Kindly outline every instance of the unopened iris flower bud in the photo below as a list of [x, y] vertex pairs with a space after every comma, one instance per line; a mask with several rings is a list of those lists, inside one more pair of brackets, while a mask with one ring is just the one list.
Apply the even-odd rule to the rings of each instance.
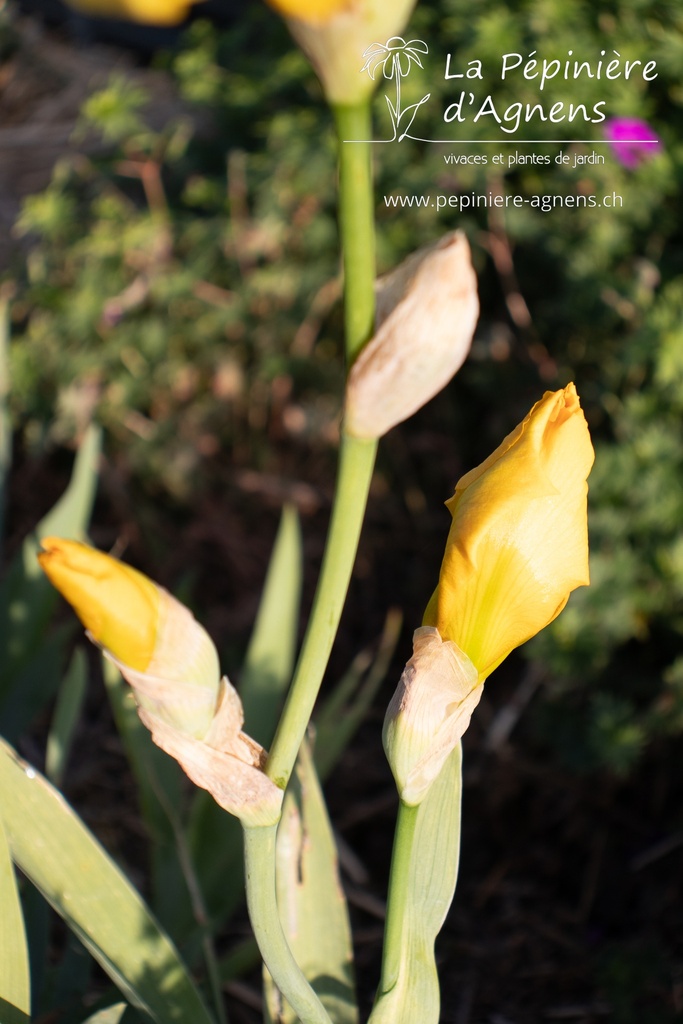
[[220, 805], [249, 824], [270, 824], [278, 820], [283, 793], [264, 774], [266, 752], [242, 731], [243, 715], [240, 699], [226, 677], [221, 678], [217, 651], [209, 636], [186, 607], [139, 571], [87, 545], [54, 537], [43, 538], [39, 561], [48, 578], [73, 607], [92, 640], [99, 645], [133, 688], [141, 720], [149, 729], [156, 744], [177, 759], [192, 781], [211, 792]]
[[93, 17], [117, 19], [142, 24], [161, 26], [175, 26], [185, 21], [189, 14], [190, 7], [201, 0], [67, 0], [68, 6], [83, 14]]
[[437, 242], [414, 253], [397, 268], [378, 281], [376, 299], [376, 333], [361, 351], [350, 370], [347, 384], [344, 420], [346, 433], [362, 438], [378, 438], [418, 410], [447, 385], [463, 363], [469, 351], [479, 312], [476, 275], [472, 266], [469, 245], [463, 233], [452, 232]]
[[572, 589], [589, 584], [587, 513], [587, 478], [595, 458], [585, 418], [573, 383], [557, 392], [546, 392], [524, 419], [483, 463], [461, 478], [451, 499], [447, 503], [452, 519], [437, 589], [425, 613], [424, 624], [436, 626], [441, 636], [458, 644], [476, 666], [482, 681], [516, 648], [553, 621], [565, 606]]
[[406, 24], [417, 0], [296, 0], [267, 0], [285, 19], [292, 35], [311, 62], [322, 84], [327, 100], [333, 104], [354, 104], [365, 100], [372, 92], [376, 84], [370, 76], [362, 72], [362, 58], [367, 48], [376, 42], [382, 43], [400, 32]]
[[204, 738], [213, 720], [218, 702], [221, 676], [217, 651], [212, 641], [187, 608], [141, 573], [104, 553], [78, 542], [49, 537], [43, 540], [39, 561], [48, 578], [70, 603], [91, 637], [117, 665], [136, 691], [141, 704], [183, 731], [197, 738]]
[[471, 712], [479, 699], [484, 680], [515, 647], [519, 646], [549, 624], [565, 606], [572, 590], [589, 582], [587, 520], [587, 478], [595, 456], [574, 384], [545, 395], [491, 456], [459, 480], [453, 498], [447, 503], [452, 519], [438, 585], [414, 638], [414, 652], [388, 710], [384, 730], [385, 748], [403, 800], [418, 804], [468, 725]]

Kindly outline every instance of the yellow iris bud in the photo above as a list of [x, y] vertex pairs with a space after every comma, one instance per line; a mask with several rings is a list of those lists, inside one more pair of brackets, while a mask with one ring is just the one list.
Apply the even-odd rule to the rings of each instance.
[[213, 642], [187, 608], [141, 573], [104, 553], [78, 542], [48, 536], [43, 541], [39, 561], [48, 578], [73, 607], [91, 637], [117, 665], [135, 690], [140, 704], [148, 707], [174, 726], [199, 739], [206, 734], [214, 718], [219, 695], [220, 671], [218, 656]]
[[365, 100], [375, 88], [376, 81], [362, 70], [363, 56], [368, 47], [375, 43], [382, 43], [401, 32], [408, 20], [417, 0], [289, 0], [266, 0], [270, 5], [284, 16], [291, 33], [311, 62], [322, 84], [327, 100], [333, 104], [354, 104]]
[[94, 641], [107, 650], [118, 660], [139, 671], [148, 669], [155, 650], [160, 608], [160, 589], [149, 579], [133, 568], [84, 544], [48, 536], [42, 542], [42, 549], [37, 558], [52, 583], [69, 602]]
[[573, 588], [589, 584], [587, 522], [587, 477], [595, 456], [574, 384], [556, 392], [547, 392], [493, 454], [459, 481], [453, 497], [447, 504], [453, 518], [437, 588], [427, 608], [422, 627], [414, 632], [414, 655], [408, 663], [386, 714], [383, 736], [385, 749], [402, 801], [418, 805], [469, 725], [470, 715], [481, 697], [483, 681], [512, 650], [540, 631], [562, 611]]
[[101, 646], [134, 690], [140, 717], [157, 745], [176, 758], [191, 780], [211, 793], [220, 805], [249, 825], [268, 825], [278, 821], [283, 794], [264, 773], [267, 752], [242, 731], [243, 713], [240, 698], [226, 677], [221, 678], [216, 647], [188, 609], [162, 588], [136, 570], [87, 545], [54, 537], [44, 538], [38, 558], [48, 578], [73, 607], [94, 642]]
[[556, 392], [547, 392], [517, 427], [483, 463], [463, 476], [447, 505], [453, 517], [437, 589], [425, 613], [424, 624], [436, 627], [442, 638], [455, 642], [477, 667], [481, 681], [515, 648], [547, 626], [563, 609], [572, 590], [589, 582], [587, 522], [587, 478], [595, 456], [574, 383]]
[[323, 22], [353, 5], [347, 0], [268, 0], [272, 7], [285, 17], [293, 17], [312, 22]]
[[81, 13], [92, 17], [111, 18], [145, 24], [163, 26], [175, 26], [183, 23], [188, 16], [191, 5], [201, 0], [67, 0], [68, 5]]

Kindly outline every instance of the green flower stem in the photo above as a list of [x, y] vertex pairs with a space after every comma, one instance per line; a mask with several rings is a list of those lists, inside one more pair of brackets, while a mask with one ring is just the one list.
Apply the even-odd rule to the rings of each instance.
[[244, 827], [247, 905], [254, 933], [263, 959], [284, 998], [290, 1003], [302, 1024], [331, 1024], [330, 1018], [321, 1002], [305, 978], [293, 956], [282, 928], [277, 905], [275, 871], [275, 849], [277, 825], [265, 827]]
[[[289, 779], [316, 700], [339, 624], [356, 555], [377, 448], [377, 440], [363, 440], [346, 435], [342, 430], [337, 486], [321, 572], [307, 630], [289, 694], [272, 746], [266, 772], [284, 790]], [[369, 143], [343, 140], [369, 139], [371, 133], [369, 103], [356, 106], [335, 108], [335, 115], [339, 145], [340, 230], [343, 250], [345, 289], [345, 340], [348, 365], [372, 335], [374, 327], [374, 206]]]
[[419, 806], [410, 806], [400, 801], [394, 840], [391, 864], [384, 939], [381, 977], [378, 996], [391, 990], [398, 980], [404, 939], [404, 926], [406, 918], [406, 906], [409, 895], [409, 878], [418, 816]]
[[350, 365], [374, 332], [375, 303], [374, 298], [375, 264], [374, 220], [374, 196], [372, 178], [371, 147], [369, 142], [352, 140], [370, 140], [372, 131], [369, 102], [353, 106], [338, 106], [334, 110], [339, 146], [339, 189], [340, 193], [339, 214], [343, 256], [345, 289], [344, 294], [347, 361]]
[[289, 694], [275, 736], [266, 768], [267, 775], [281, 788], [285, 788], [291, 774], [299, 748], [305, 734], [338, 628], [355, 559], [374, 463], [377, 441], [362, 440], [342, 434], [337, 486], [323, 562], [307, 630]]
[[[266, 767], [267, 775], [284, 790], [290, 777], [313, 710], [339, 624], [356, 555], [375, 459], [377, 441], [352, 438], [342, 430], [336, 491], [321, 572], [302, 649]], [[372, 334], [374, 326], [374, 205], [368, 143], [344, 143], [345, 139], [370, 138], [369, 105], [335, 110], [340, 154], [340, 224], [345, 274], [345, 350], [349, 365]], [[329, 1017], [295, 961], [281, 926], [277, 905], [275, 879], [275, 843], [277, 827], [245, 828], [245, 859], [248, 908], [257, 943], [275, 983], [296, 1012], [302, 1024], [329, 1024]]]

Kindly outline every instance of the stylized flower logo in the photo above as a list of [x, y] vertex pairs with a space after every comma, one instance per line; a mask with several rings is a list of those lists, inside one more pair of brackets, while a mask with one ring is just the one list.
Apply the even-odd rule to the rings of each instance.
[[374, 81], [376, 71], [382, 66], [384, 78], [406, 77], [410, 70], [411, 62], [415, 62], [419, 67], [423, 67], [419, 54], [425, 54], [429, 51], [427, 44], [420, 40], [413, 40], [406, 42], [402, 37], [394, 36], [389, 39], [386, 44], [374, 43], [366, 49], [363, 55], [367, 59], [361, 71], [366, 71]]
[[[366, 59], [360, 73], [367, 71], [372, 80], [381, 67], [384, 79], [396, 81], [396, 99], [395, 104], [386, 96], [394, 131], [393, 139], [398, 138], [400, 142], [406, 137], [420, 106], [430, 98], [429, 93], [416, 103], [401, 110], [401, 79], [407, 77], [413, 63], [423, 67], [420, 55], [428, 53], [428, 46], [424, 41], [417, 39], [407, 41], [399, 36], [393, 36], [384, 44], [374, 42], [365, 51], [363, 55]], [[399, 137], [398, 133], [399, 124], [408, 114], [409, 118]]]

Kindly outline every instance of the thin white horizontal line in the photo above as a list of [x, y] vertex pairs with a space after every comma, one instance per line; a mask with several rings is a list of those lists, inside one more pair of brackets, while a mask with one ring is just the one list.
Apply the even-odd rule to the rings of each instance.
[[[519, 145], [534, 144], [574, 144], [578, 143], [596, 145], [638, 145], [659, 144], [659, 140], [644, 140], [640, 139], [626, 140], [621, 139], [615, 140], [560, 139], [552, 140], [543, 139], [531, 140], [504, 139], [488, 140], [473, 140], [417, 139], [410, 137], [414, 141], [419, 141], [437, 144], [451, 145], [470, 144], [515, 144]], [[345, 139], [344, 143], [375, 143], [382, 144], [398, 140], [371, 140]]]

